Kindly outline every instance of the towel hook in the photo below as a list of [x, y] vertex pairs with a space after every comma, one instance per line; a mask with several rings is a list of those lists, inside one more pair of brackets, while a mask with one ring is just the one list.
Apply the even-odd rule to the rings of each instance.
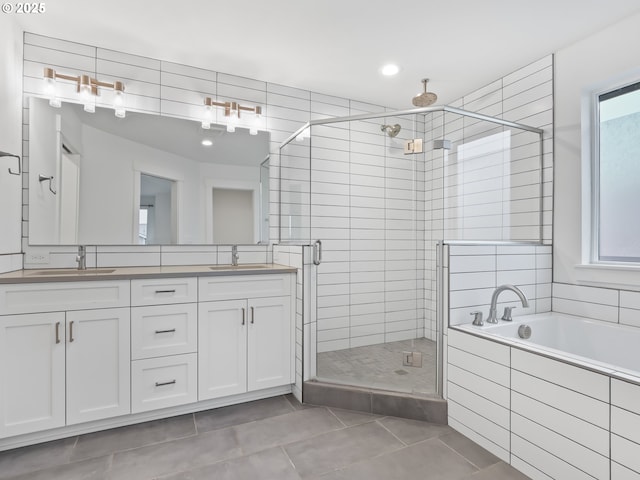
[[18, 167], [18, 171], [16, 172], [14, 171], [10, 168], [8, 168], [8, 172], [13, 175], [21, 175], [21, 164], [20, 157], [17, 155], [12, 154], [5, 152], [0, 151], [0, 157], [14, 157], [17, 159]]
[[49, 183], [49, 189], [55, 196], [57, 192], [53, 190], [52, 183], [54, 177], [52, 176], [48, 176], [40, 174], [39, 175], [38, 179], [41, 184], [44, 181], [48, 181]]

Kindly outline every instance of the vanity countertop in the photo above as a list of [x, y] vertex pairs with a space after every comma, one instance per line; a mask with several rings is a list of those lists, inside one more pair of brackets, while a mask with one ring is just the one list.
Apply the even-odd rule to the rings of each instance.
[[294, 267], [277, 264], [241, 264], [236, 266], [230, 265], [161, 266], [157, 267], [117, 267], [89, 268], [85, 270], [71, 269], [29, 269], [0, 274], [0, 284], [85, 281], [96, 280], [126, 280], [133, 279], [208, 276], [249, 275], [283, 273], [294, 273], [298, 270]]

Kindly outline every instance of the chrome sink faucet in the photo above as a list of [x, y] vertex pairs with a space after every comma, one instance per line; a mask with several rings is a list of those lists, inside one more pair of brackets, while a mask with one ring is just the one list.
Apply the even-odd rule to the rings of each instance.
[[86, 246], [80, 245], [78, 247], [78, 252], [76, 257], [76, 261], [78, 264], [78, 270], [85, 270], [87, 269], [86, 262]]
[[237, 266], [238, 264], [239, 257], [237, 245], [233, 245], [232, 248], [232, 264], [233, 266]]
[[505, 284], [500, 286], [496, 288], [492, 295], [490, 308], [488, 317], [486, 321], [487, 323], [491, 323], [493, 324], [498, 323], [497, 315], [497, 303], [498, 297], [503, 291], [508, 290], [513, 291], [518, 296], [522, 303], [522, 306], [525, 308], [529, 307], [529, 303], [524, 293], [517, 287], [509, 284]]

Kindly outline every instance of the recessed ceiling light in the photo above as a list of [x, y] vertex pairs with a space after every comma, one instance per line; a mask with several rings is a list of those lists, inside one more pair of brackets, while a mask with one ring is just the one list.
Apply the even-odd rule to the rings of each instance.
[[399, 72], [399, 68], [397, 65], [393, 64], [387, 64], [382, 67], [381, 72], [381, 73], [386, 76], [391, 76], [395, 75]]
[[205, 139], [200, 143], [204, 146], [210, 146], [214, 143], [212, 141], [208, 139]]

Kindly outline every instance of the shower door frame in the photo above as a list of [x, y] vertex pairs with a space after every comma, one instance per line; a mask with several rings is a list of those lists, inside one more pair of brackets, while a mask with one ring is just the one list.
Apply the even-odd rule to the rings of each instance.
[[[462, 116], [492, 123], [500, 126], [513, 128], [534, 133], [539, 136], [539, 152], [538, 156], [540, 176], [539, 189], [539, 201], [538, 242], [542, 245], [543, 237], [543, 183], [542, 179], [543, 163], [543, 138], [544, 130], [539, 128], [445, 105], [385, 112], [363, 114], [312, 120], [308, 121], [283, 141], [279, 148], [280, 155], [285, 147], [306, 131], [311, 132], [313, 126], [364, 120], [381, 119], [391, 117], [407, 116], [440, 112], [456, 114]], [[436, 247], [436, 311], [436, 393], [439, 397], [443, 397], [443, 361], [444, 357], [443, 344], [445, 314], [443, 306], [448, 303], [444, 297], [443, 290], [443, 248], [447, 241], [443, 238], [438, 241]], [[284, 245], [302, 245], [313, 248], [314, 239], [309, 238], [307, 242], [299, 240], [282, 240], [282, 162], [278, 161], [278, 177], [279, 181], [278, 194], [278, 243]], [[315, 357], [317, 363], [317, 345], [312, 344], [311, 339], [304, 339], [304, 327], [302, 333], [302, 346], [308, 345], [311, 349], [309, 356]], [[309, 143], [309, 161], [310, 183], [312, 180], [311, 175], [313, 158], [311, 156], [312, 147]], [[302, 375], [305, 380], [311, 377], [311, 372], [307, 371], [307, 365], [304, 361]], [[481, 241], [469, 243], [505, 243], [504, 241], [486, 242]], [[312, 275], [317, 275], [317, 268], [312, 268]], [[311, 319], [303, 319], [303, 325], [307, 324]], [[311, 208], [311, 190], [309, 196], [309, 205]], [[311, 143], [314, 136], [310, 133], [309, 138]], [[309, 223], [309, 233], [311, 238], [311, 223]], [[303, 352], [302, 358], [307, 358], [307, 353]], [[315, 313], [312, 321], [316, 322]], [[310, 335], [317, 340], [317, 335]]]

